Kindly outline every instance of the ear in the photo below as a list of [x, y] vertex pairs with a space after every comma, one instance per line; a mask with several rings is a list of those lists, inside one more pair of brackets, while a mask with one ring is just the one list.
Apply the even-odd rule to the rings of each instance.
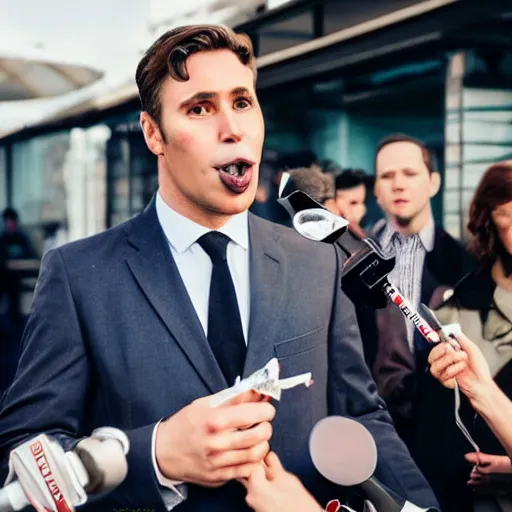
[[160, 128], [147, 112], [143, 111], [140, 116], [140, 123], [146, 143], [150, 151], [157, 156], [160, 156], [164, 154], [164, 148], [165, 144]]
[[432, 172], [430, 176], [430, 197], [432, 198], [439, 192], [441, 185], [441, 178], [440, 173], [436, 172]]

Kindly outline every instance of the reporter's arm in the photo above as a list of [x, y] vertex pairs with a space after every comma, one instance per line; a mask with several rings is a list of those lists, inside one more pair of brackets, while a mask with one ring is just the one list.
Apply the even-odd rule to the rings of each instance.
[[472, 399], [471, 402], [474, 408], [484, 419], [501, 443], [507, 452], [508, 456], [512, 458], [512, 402], [493, 381], [487, 387], [483, 388], [480, 394]]
[[512, 402], [500, 389], [492, 378], [488, 365], [480, 349], [468, 338], [464, 335], [459, 335], [457, 340], [462, 350], [456, 351], [446, 343], [440, 344], [433, 349], [429, 356], [429, 361], [432, 375], [448, 388], [453, 388], [455, 379], [475, 410], [481, 415], [503, 445], [509, 456], [512, 454]]

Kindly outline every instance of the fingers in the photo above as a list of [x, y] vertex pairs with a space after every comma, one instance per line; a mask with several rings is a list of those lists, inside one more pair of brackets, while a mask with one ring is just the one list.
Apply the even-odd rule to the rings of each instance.
[[200, 485], [211, 487], [217, 487], [224, 484], [228, 481], [232, 480], [245, 481], [246, 484], [252, 473], [259, 464], [252, 463], [242, 464], [243, 465], [225, 467], [214, 470], [207, 473], [207, 478]]
[[465, 454], [465, 459], [469, 462], [474, 465], [476, 465], [480, 463], [480, 461], [485, 462], [485, 455], [487, 454], [472, 452]]
[[285, 471], [277, 455], [273, 452], [269, 452], [264, 461], [265, 465], [267, 479], [271, 481], [275, 479], [281, 473]]
[[265, 441], [269, 441], [272, 436], [272, 426], [270, 422], [262, 422], [249, 429], [241, 430], [227, 430], [210, 436], [206, 448], [209, 453], [234, 450], [246, 449]]
[[209, 462], [211, 465], [212, 469], [222, 468], [232, 466], [237, 466], [249, 463], [258, 463], [262, 461], [270, 449], [268, 442], [265, 441], [246, 449], [240, 450], [225, 451], [214, 454], [209, 457]]
[[450, 366], [443, 371], [440, 376], [440, 380], [443, 381], [449, 380], [455, 377], [467, 367], [467, 365], [466, 361], [461, 361]]
[[249, 390], [234, 397], [230, 400], [220, 406], [221, 407], [225, 407], [231, 405], [236, 405], [244, 403], [258, 402], [265, 398], [260, 394], [253, 390]]
[[253, 487], [257, 486], [258, 487], [264, 485], [266, 482], [265, 468], [264, 468], [263, 464], [259, 464], [254, 467], [252, 472], [247, 480], [248, 484], [248, 487]]
[[508, 474], [512, 472], [512, 464], [511, 460], [508, 456], [487, 454], [483, 453], [475, 454], [477, 453], [467, 453], [465, 459], [474, 464], [474, 471], [480, 474]]
[[207, 421], [207, 429], [211, 432], [218, 432], [230, 429], [237, 429], [264, 422], [269, 422], [273, 420], [276, 412], [274, 406], [266, 402], [259, 402], [255, 403], [245, 403], [229, 406], [224, 406], [212, 410], [212, 413]]
[[428, 357], [428, 362], [431, 366], [433, 364], [446, 354], [450, 347], [447, 343], [438, 343], [430, 352], [429, 356]]
[[[467, 355], [464, 351], [456, 351], [451, 347], [445, 344], [444, 352], [436, 357], [433, 357], [431, 363], [429, 356], [429, 361], [431, 365], [430, 371], [434, 377], [440, 380], [445, 380], [454, 376], [466, 367]], [[459, 364], [458, 371], [454, 373], [450, 368], [452, 365], [456, 365]]]
[[457, 334], [456, 339], [460, 346], [463, 351], [470, 355], [474, 354], [476, 350], [476, 347], [472, 341], [466, 336], [461, 332]]

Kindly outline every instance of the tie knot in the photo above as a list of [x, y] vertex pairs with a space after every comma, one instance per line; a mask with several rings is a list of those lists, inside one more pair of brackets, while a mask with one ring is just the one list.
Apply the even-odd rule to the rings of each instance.
[[227, 254], [227, 247], [231, 239], [226, 235], [217, 231], [210, 231], [199, 238], [197, 241], [202, 248], [209, 256], [213, 263], [226, 260]]

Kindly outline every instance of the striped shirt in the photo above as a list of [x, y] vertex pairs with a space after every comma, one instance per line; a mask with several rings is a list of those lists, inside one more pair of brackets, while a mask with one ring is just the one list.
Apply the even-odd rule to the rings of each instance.
[[[421, 298], [421, 287], [424, 263], [427, 252], [431, 252], [434, 248], [435, 228], [433, 219], [417, 234], [406, 236], [400, 234], [390, 222], [387, 223], [380, 237], [379, 244], [387, 256], [394, 254], [396, 258], [396, 264], [389, 276], [389, 280], [418, 309]], [[410, 349], [414, 353], [414, 325], [410, 322], [406, 322], [407, 338]]]

